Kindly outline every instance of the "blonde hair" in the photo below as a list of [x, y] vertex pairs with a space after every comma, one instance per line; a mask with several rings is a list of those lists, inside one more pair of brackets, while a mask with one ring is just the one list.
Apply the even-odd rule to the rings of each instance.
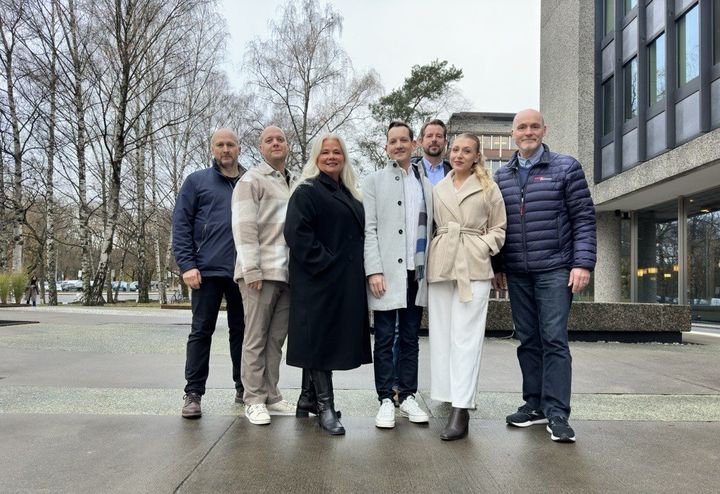
[[472, 165], [471, 169], [480, 182], [484, 192], [488, 191], [491, 187], [493, 183], [493, 180], [485, 165], [485, 159], [482, 153], [480, 140], [476, 135], [469, 133], [463, 133], [456, 136], [453, 142], [459, 138], [466, 138], [472, 140], [476, 146], [476, 150], [479, 154], [479, 159], [476, 163]]
[[343, 184], [357, 200], [361, 201], [362, 197], [356, 186], [357, 178], [344, 141], [341, 137], [333, 133], [326, 133], [317, 138], [313, 143], [307, 163], [304, 166], [300, 178], [296, 183], [293, 190], [309, 179], [315, 178], [320, 174], [320, 170], [317, 165], [317, 160], [320, 154], [323, 143], [327, 140], [335, 140], [339, 143], [345, 159], [345, 163], [340, 174], [340, 179]]

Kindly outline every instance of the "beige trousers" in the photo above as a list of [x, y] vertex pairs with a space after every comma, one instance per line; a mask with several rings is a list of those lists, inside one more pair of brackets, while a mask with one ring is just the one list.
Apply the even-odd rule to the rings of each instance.
[[455, 281], [430, 283], [428, 303], [430, 355], [431, 373], [431, 398], [438, 401], [449, 402], [453, 407], [469, 409], [475, 407], [475, 397], [477, 390], [489, 295], [491, 286], [490, 281], [471, 281], [472, 301], [460, 303], [460, 291]]
[[241, 370], [241, 378], [244, 388], [244, 403], [249, 404], [273, 404], [283, 399], [278, 387], [279, 371], [282, 355], [282, 349], [288, 330], [290, 293], [288, 283], [264, 280], [260, 290], [249, 288], [242, 280], [238, 282], [243, 301], [245, 317], [245, 330], [242, 349]]

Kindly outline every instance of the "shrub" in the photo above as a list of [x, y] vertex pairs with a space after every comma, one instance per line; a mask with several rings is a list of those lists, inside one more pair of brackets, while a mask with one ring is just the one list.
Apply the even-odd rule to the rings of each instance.
[[10, 291], [11, 281], [11, 275], [8, 273], [0, 273], [0, 303], [7, 304], [8, 300], [8, 296]]
[[23, 272], [17, 272], [12, 273], [11, 278], [11, 287], [14, 298], [16, 303], [18, 304], [22, 303], [22, 297], [26, 290], [28, 283], [28, 276]]

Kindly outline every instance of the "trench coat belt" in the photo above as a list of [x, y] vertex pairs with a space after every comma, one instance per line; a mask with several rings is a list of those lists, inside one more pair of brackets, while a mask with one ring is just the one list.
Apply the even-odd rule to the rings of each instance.
[[474, 236], [480, 236], [486, 234], [487, 230], [462, 227], [456, 222], [448, 222], [446, 226], [437, 228], [436, 235], [448, 235], [447, 254], [450, 260], [454, 260], [455, 268], [461, 303], [466, 303], [472, 301], [472, 292], [470, 282], [469, 268], [465, 251], [465, 249], [460, 249], [460, 244], [462, 241], [462, 237], [469, 235]]

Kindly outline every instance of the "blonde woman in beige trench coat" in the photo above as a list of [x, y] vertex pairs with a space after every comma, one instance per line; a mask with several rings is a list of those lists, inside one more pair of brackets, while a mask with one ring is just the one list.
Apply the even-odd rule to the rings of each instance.
[[429, 286], [428, 297], [431, 373], [431, 396], [434, 400], [452, 403], [452, 411], [447, 424], [441, 434], [443, 441], [464, 438], [468, 434], [469, 414], [468, 409], [474, 408], [489, 295], [493, 276], [490, 257], [500, 251], [505, 239], [506, 217], [502, 195], [485, 168], [478, 137], [471, 134], [462, 134], [455, 138], [450, 151], [450, 161], [454, 169], [433, 188], [433, 208], [436, 228], [429, 250], [427, 275]]

